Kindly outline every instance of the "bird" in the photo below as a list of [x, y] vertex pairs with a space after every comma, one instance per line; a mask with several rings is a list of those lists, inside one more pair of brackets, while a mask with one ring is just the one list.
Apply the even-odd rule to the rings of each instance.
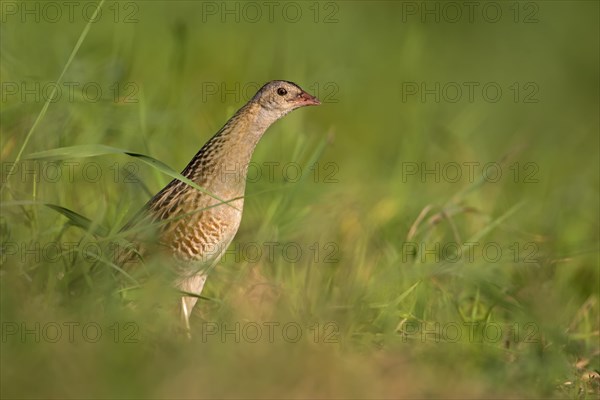
[[128, 242], [127, 250], [117, 252], [115, 263], [122, 266], [125, 273], [138, 267], [150, 257], [161, 255], [160, 262], [169, 264], [173, 275], [173, 286], [181, 293], [177, 308], [188, 332], [190, 331], [190, 315], [204, 287], [208, 274], [218, 262], [236, 235], [241, 222], [248, 167], [257, 144], [267, 130], [272, 124], [292, 111], [302, 107], [321, 105], [320, 101], [293, 82], [282, 80], [274, 80], [267, 83], [242, 107], [204, 144], [187, 165], [181, 174], [203, 190], [175, 178], [148, 201], [132, 219], [124, 225], [120, 232], [137, 231]]

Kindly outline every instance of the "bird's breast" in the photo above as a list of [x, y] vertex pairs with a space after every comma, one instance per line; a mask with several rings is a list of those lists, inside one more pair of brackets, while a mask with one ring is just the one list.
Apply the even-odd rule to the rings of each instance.
[[237, 232], [241, 221], [243, 204], [243, 199], [236, 200], [230, 203], [222, 203], [214, 199], [203, 206], [197, 203], [196, 210], [202, 210], [190, 213], [180, 218], [164, 232], [161, 242], [167, 245], [175, 257], [180, 261], [208, 264], [218, 260], [228, 247]]

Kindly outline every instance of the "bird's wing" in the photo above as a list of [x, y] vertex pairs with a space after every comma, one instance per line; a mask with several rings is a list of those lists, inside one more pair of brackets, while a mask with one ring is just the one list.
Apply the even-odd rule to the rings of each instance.
[[119, 249], [114, 258], [117, 265], [122, 265], [136, 259], [142, 258], [147, 251], [149, 243], [158, 244], [161, 237], [178, 218], [177, 212], [182, 209], [182, 204], [185, 200], [185, 196], [182, 195], [188, 185], [178, 180], [174, 180], [153, 197], [120, 229], [119, 233], [123, 235], [124, 239], [117, 248]]

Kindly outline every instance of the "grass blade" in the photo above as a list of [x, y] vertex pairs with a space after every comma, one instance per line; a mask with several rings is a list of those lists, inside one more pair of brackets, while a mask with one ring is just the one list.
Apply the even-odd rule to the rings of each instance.
[[48, 203], [44, 203], [44, 205], [61, 214], [66, 217], [69, 221], [71, 225], [79, 227], [87, 231], [91, 232], [95, 235], [99, 236], [104, 237], [110, 233], [108, 229], [74, 211], [58, 205]]
[[235, 209], [238, 208], [229, 203], [237, 199], [237, 198], [225, 200], [213, 194], [182, 175], [164, 163], [152, 157], [142, 154], [133, 152], [126, 150], [99, 144], [93, 145], [82, 145], [65, 147], [44, 151], [29, 154], [25, 159], [38, 160], [61, 160], [69, 158], [84, 158], [112, 154], [123, 154], [137, 159], [149, 165], [153, 168], [173, 178], [183, 182], [197, 190], [210, 196], [221, 202], [221, 204], [226, 204]]

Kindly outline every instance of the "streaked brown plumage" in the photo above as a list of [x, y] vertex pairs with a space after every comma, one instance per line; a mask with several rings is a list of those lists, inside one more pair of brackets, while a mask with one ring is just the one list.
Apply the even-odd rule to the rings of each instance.
[[[167, 254], [176, 276], [175, 287], [184, 292], [200, 295], [208, 272], [219, 260], [235, 236], [241, 221], [248, 166], [257, 143], [270, 125], [291, 111], [304, 106], [320, 104], [318, 100], [304, 91], [294, 83], [286, 81], [271, 81], [263, 86], [252, 99], [235, 114], [198, 152], [181, 174], [206, 190], [204, 193], [179, 180], [173, 180], [149, 201], [146, 205], [121, 231], [126, 231], [139, 226], [151, 228], [144, 230], [147, 236], [152, 236], [151, 243], [139, 236], [130, 239], [135, 247], [118, 255], [117, 263], [130, 270], [139, 264], [139, 257], [146, 258], [155, 253]], [[181, 302], [182, 311], [186, 324], [198, 297], [184, 296]]]

